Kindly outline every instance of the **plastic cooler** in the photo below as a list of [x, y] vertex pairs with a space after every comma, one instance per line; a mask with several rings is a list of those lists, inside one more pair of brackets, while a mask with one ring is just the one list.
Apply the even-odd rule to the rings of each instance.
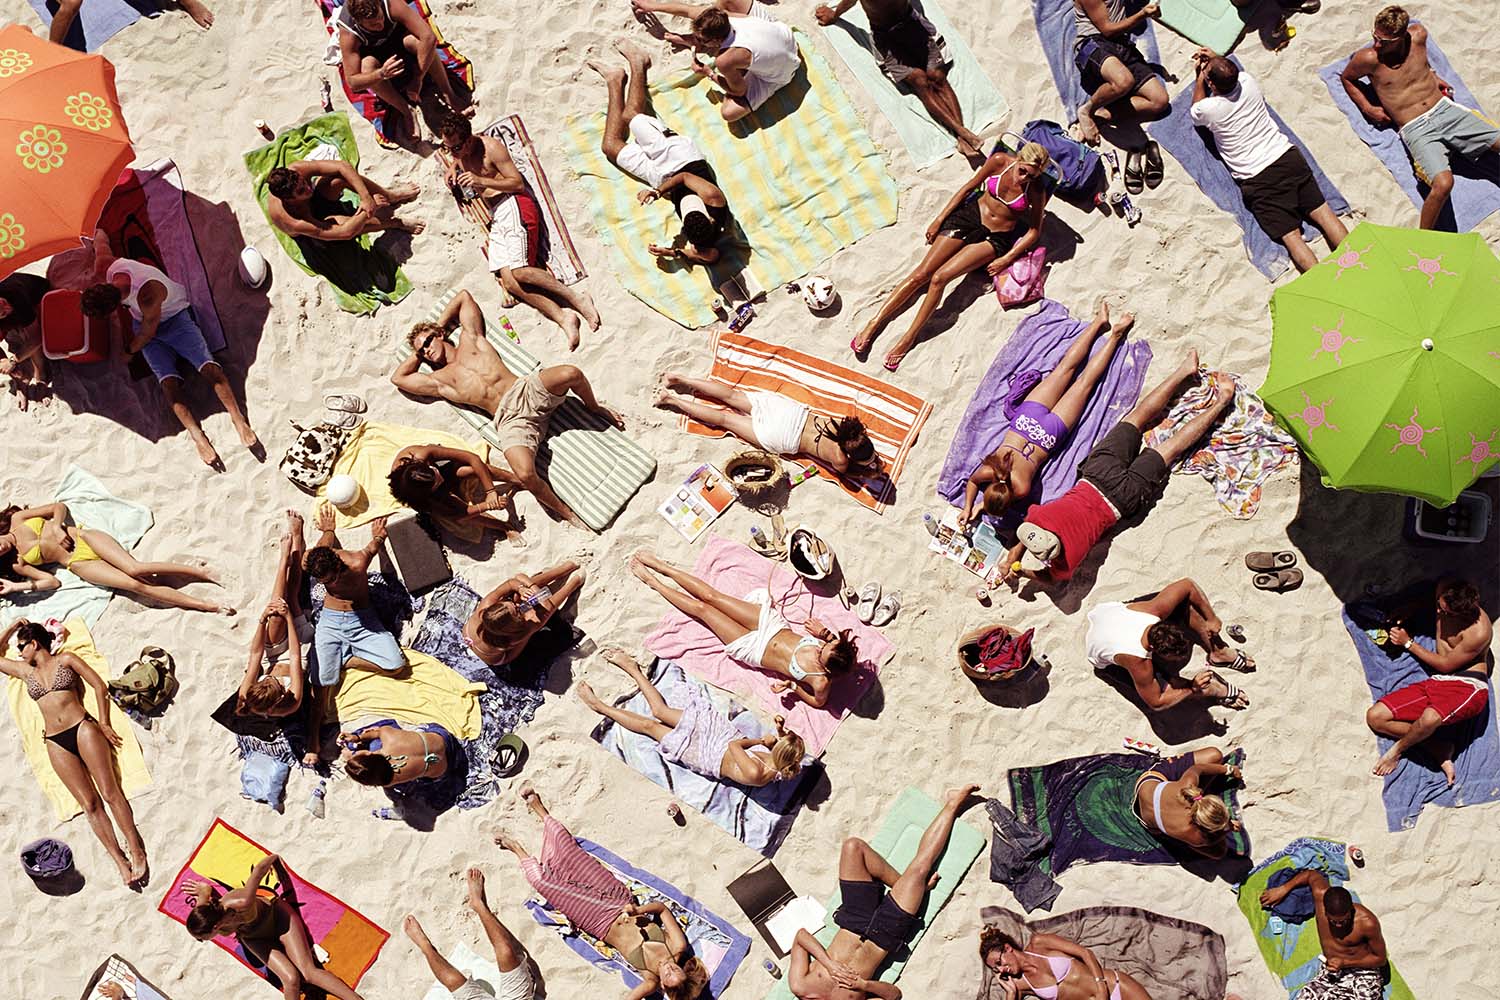
[[69, 289], [56, 289], [45, 294], [41, 303], [41, 330], [43, 353], [47, 359], [81, 363], [99, 362], [107, 358], [109, 327], [107, 317], [85, 317], [81, 307], [82, 292]]

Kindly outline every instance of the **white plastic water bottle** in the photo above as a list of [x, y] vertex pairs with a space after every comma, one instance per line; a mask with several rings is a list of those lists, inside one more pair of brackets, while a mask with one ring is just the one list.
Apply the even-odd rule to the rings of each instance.
[[325, 800], [327, 784], [327, 779], [321, 779], [312, 792], [306, 804], [307, 809], [316, 819], [323, 819], [325, 815]]
[[767, 541], [765, 535], [758, 525], [752, 525], [749, 530], [753, 543], [759, 546], [763, 547], [767, 545]]
[[923, 514], [923, 524], [929, 534], [936, 538], [938, 534], [939, 523], [930, 512]]
[[371, 815], [382, 820], [397, 820], [401, 818], [399, 813], [396, 809], [389, 807], [383, 807], [383, 808], [372, 810]]

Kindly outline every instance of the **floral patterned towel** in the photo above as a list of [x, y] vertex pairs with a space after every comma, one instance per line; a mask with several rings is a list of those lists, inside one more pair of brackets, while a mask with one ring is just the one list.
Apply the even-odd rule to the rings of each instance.
[[1220, 506], [1236, 519], [1252, 518], [1260, 506], [1263, 484], [1279, 470], [1295, 462], [1299, 451], [1293, 436], [1274, 423], [1262, 400], [1250, 390], [1240, 375], [1200, 369], [1200, 383], [1182, 394], [1173, 404], [1164, 419], [1146, 433], [1144, 445], [1149, 448], [1160, 444], [1185, 422], [1209, 408], [1222, 379], [1228, 376], [1235, 386], [1234, 404], [1225, 417], [1212, 429], [1204, 446], [1183, 456], [1173, 471], [1200, 474], [1210, 482]]

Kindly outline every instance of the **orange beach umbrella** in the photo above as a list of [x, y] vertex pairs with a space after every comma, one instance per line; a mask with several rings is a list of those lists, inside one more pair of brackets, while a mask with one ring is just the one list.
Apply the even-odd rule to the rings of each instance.
[[112, 65], [101, 56], [81, 53], [39, 38], [23, 25], [10, 25], [0, 30], [0, 278], [28, 263], [78, 246], [80, 236], [91, 234], [120, 173], [134, 155], [117, 96]]

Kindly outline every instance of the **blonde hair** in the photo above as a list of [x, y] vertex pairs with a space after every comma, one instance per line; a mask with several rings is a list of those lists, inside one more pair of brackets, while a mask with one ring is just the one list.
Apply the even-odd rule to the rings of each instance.
[[513, 602], [505, 601], [490, 606], [481, 613], [479, 624], [476, 630], [483, 641], [492, 646], [502, 646], [524, 635], [529, 626], [520, 607]]
[[[705, 965], [698, 957], [694, 956], [681, 963], [685, 978], [684, 982], [675, 988], [661, 987], [661, 992], [670, 1000], [694, 1000], [703, 994], [709, 984], [710, 976]], [[664, 919], [675, 919], [669, 915]]]
[[1228, 807], [1220, 797], [1213, 795], [1205, 795], [1202, 790], [1194, 786], [1188, 786], [1180, 790], [1184, 800], [1190, 807], [1190, 816], [1192, 823], [1205, 833], [1212, 836], [1226, 833], [1230, 828], [1231, 817]]
[[1392, 5], [1384, 8], [1375, 16], [1374, 25], [1376, 29], [1391, 36], [1400, 36], [1406, 32], [1410, 21], [1410, 16], [1404, 8], [1398, 5]]
[[779, 780], [793, 777], [800, 773], [802, 760], [806, 752], [805, 741], [797, 734], [788, 730], [782, 730], [770, 751], [770, 763], [775, 772], [775, 778]]
[[1040, 170], [1045, 169], [1051, 162], [1050, 154], [1041, 144], [1034, 142], [1025, 142], [1016, 153], [1015, 160], [1032, 166]]

